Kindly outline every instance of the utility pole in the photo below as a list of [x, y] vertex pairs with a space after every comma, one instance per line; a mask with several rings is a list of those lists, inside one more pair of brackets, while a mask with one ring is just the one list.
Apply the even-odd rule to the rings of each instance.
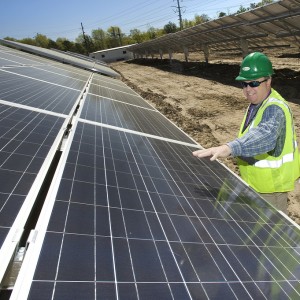
[[117, 34], [119, 37], [120, 46], [122, 46], [122, 39], [120, 29], [118, 26], [118, 34]]
[[89, 44], [87, 38], [86, 38], [82, 22], [81, 21], [81, 26], [84, 40], [87, 52], [88, 57], [89, 55]]
[[[119, 27], [112, 27], [112, 31], [113, 31], [112, 33], [115, 40], [117, 40], [117, 36], [118, 36], [119, 42], [119, 46], [122, 46], [122, 39], [120, 29]], [[117, 30], [118, 32], [115, 31]]]
[[[178, 10], [174, 12], [177, 12], [178, 11], [179, 20], [180, 30], [184, 29], [183, 28], [182, 19], [181, 8], [182, 8], [179, 3], [179, 0], [177, 0], [177, 7], [174, 7]], [[172, 0], [174, 1], [176, 0]]]

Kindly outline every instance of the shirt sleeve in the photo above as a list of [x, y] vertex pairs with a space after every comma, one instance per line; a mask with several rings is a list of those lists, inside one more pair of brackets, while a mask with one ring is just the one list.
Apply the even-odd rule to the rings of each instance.
[[283, 110], [277, 105], [269, 105], [265, 110], [263, 114], [262, 119], [258, 126], [250, 129], [244, 136], [226, 144], [231, 148], [231, 156], [237, 156], [252, 157], [256, 155], [263, 154], [275, 149], [276, 145], [281, 133], [285, 133], [285, 123], [286, 125], [285, 116]]

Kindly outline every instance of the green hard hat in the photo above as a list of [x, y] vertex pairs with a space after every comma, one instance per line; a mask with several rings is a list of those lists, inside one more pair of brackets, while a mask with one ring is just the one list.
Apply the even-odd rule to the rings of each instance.
[[236, 80], [244, 81], [245, 80], [254, 80], [262, 77], [266, 77], [270, 76], [275, 73], [274, 72], [272, 66], [272, 64], [268, 57], [264, 54], [259, 52], [253, 52], [246, 56], [242, 62], [241, 65], [239, 74], [236, 78]]

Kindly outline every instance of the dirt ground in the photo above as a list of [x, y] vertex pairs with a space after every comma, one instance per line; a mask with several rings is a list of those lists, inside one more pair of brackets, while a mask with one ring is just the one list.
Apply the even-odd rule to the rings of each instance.
[[[241, 56], [234, 53], [212, 54], [208, 65], [204, 61], [204, 57], [197, 53], [192, 53], [189, 57], [189, 62], [185, 62], [181, 54], [174, 55], [171, 63], [168, 58], [141, 59], [124, 62], [111, 63], [111, 67], [122, 75], [123, 81], [153, 105], [187, 133], [202, 146], [206, 148], [219, 145], [228, 142], [236, 137], [239, 127], [248, 104], [243, 95], [239, 84], [234, 80], [238, 73]], [[293, 112], [298, 139], [298, 143], [300, 146], [300, 53], [295, 50], [278, 50], [272, 52], [264, 51], [272, 61], [275, 72], [271, 85], [288, 101]], [[294, 191], [289, 193], [288, 204], [288, 216], [300, 225], [300, 183]], [[239, 175], [234, 157], [219, 160]]]

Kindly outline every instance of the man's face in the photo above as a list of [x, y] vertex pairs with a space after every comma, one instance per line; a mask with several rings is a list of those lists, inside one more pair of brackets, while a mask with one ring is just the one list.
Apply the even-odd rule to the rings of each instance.
[[[258, 104], [262, 102], [268, 95], [271, 88], [271, 78], [266, 78], [262, 77], [252, 81], [246, 81], [242, 82], [243, 86], [243, 92], [248, 101], [253, 104]], [[244, 83], [249, 83], [254, 82], [254, 86], [256, 82], [260, 82], [259, 86], [253, 87], [249, 85], [245, 86], [246, 84]]]

